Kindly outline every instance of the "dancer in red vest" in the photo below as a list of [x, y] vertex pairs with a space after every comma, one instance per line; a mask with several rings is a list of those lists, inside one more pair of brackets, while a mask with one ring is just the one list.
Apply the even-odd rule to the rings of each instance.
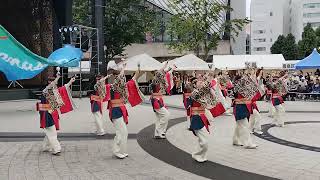
[[60, 128], [59, 123], [59, 113], [65, 113], [69, 112], [73, 110], [73, 104], [70, 89], [71, 84], [75, 81], [75, 78], [71, 78], [71, 79], [67, 84], [62, 87], [58, 88], [57, 85], [60, 75], [58, 74], [56, 78], [52, 77], [48, 77], [48, 83], [47, 87], [43, 91], [41, 98], [41, 102], [37, 104], [37, 109], [40, 115], [40, 127], [44, 130], [45, 136], [43, 143], [43, 151], [47, 151], [52, 153], [54, 155], [60, 155], [61, 149], [60, 143], [57, 138], [57, 132]]
[[128, 156], [127, 149], [127, 141], [128, 133], [127, 129], [128, 119], [128, 114], [127, 109], [125, 103], [129, 102], [132, 107], [142, 103], [144, 98], [142, 93], [140, 92], [138, 84], [136, 80], [139, 78], [140, 70], [138, 70], [130, 81], [126, 82], [124, 71], [125, 63], [121, 69], [114, 61], [109, 61], [107, 68], [109, 73], [114, 77], [113, 83], [106, 85], [106, 95], [105, 99], [107, 99], [108, 103], [109, 115], [110, 119], [114, 125], [116, 131], [116, 135], [114, 139], [113, 148], [113, 154], [118, 158], [122, 159]]
[[187, 129], [189, 129], [190, 125], [190, 108], [187, 107], [187, 101], [189, 97], [190, 97], [193, 90], [193, 86], [191, 82], [190, 81], [191, 77], [190, 80], [188, 77], [188, 79], [185, 83], [183, 89], [183, 103], [186, 111], [187, 119], [186, 117], [187, 125]]
[[280, 78], [276, 76], [274, 77], [275, 81], [272, 86], [272, 94], [271, 101], [275, 109], [274, 118], [273, 116], [274, 120], [273, 124], [280, 127], [284, 127], [284, 123], [283, 116], [285, 112], [285, 110], [282, 104], [284, 103], [283, 98], [283, 97], [288, 91], [287, 92], [287, 87], [285, 84], [285, 78], [288, 76], [283, 72], [280, 73]]
[[154, 138], [159, 139], [165, 139], [166, 132], [168, 124], [170, 114], [163, 100], [163, 94], [166, 94], [164, 93], [170, 94], [170, 92], [172, 88], [172, 68], [169, 67], [169, 69], [165, 70], [167, 66], [168, 62], [166, 62], [163, 68], [155, 72], [154, 77], [151, 84], [152, 94], [150, 98], [152, 106], [156, 116], [154, 136]]
[[251, 133], [256, 132], [254, 133], [261, 134], [263, 133], [261, 127], [261, 117], [260, 112], [257, 105], [257, 101], [260, 100], [265, 93], [265, 89], [262, 80], [262, 76], [263, 70], [261, 69], [259, 70], [257, 70], [257, 73], [254, 69], [251, 73], [251, 77], [253, 81], [257, 83], [258, 89], [259, 90], [257, 94], [253, 97], [251, 107], [252, 109], [251, 114], [249, 120], [249, 128]]
[[206, 114], [206, 109], [209, 110], [215, 107], [219, 103], [216, 99], [214, 89], [211, 88], [211, 83], [204, 78], [200, 77], [195, 77], [191, 79], [193, 86], [193, 91], [187, 101], [187, 108], [189, 109], [191, 122], [190, 129], [193, 133], [198, 138], [199, 148], [197, 151], [192, 154], [192, 158], [199, 162], [203, 162], [207, 161], [208, 141], [208, 137], [209, 127], [210, 123]]
[[248, 121], [252, 110], [251, 106], [253, 97], [258, 93], [258, 88], [257, 83], [252, 80], [249, 76], [248, 74], [244, 73], [236, 75], [235, 79], [233, 92], [234, 94], [233, 109], [233, 113], [236, 121], [236, 125], [233, 138], [233, 145], [240, 146], [244, 146], [244, 147], [249, 149], [253, 149], [257, 147], [257, 145], [252, 142]]
[[102, 136], [106, 134], [105, 133], [103, 126], [104, 123], [103, 122], [102, 116], [103, 112], [103, 103], [107, 101], [106, 97], [106, 80], [109, 76], [104, 77], [100, 75], [97, 75], [96, 78], [96, 83], [94, 86], [94, 93], [90, 96], [91, 110], [92, 113], [94, 117], [95, 121], [96, 128], [96, 132], [95, 132], [98, 136]]

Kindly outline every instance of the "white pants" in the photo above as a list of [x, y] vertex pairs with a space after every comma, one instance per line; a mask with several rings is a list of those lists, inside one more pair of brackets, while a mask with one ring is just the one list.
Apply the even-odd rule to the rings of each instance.
[[203, 162], [207, 160], [208, 142], [208, 133], [205, 127], [202, 128], [202, 129], [194, 131], [197, 137], [198, 137], [198, 141], [199, 145], [198, 150], [192, 154], [192, 158], [199, 162]]
[[46, 151], [52, 151], [52, 153], [56, 153], [61, 152], [61, 147], [59, 142], [57, 138], [57, 133], [55, 125], [48, 127], [44, 129], [45, 135], [46, 135], [43, 141], [43, 150]]
[[97, 134], [102, 133], [104, 133], [103, 124], [102, 113], [101, 115], [100, 111], [96, 111], [98, 112], [93, 112], [94, 120], [95, 118], [96, 130]]
[[115, 155], [123, 155], [127, 153], [127, 143], [128, 133], [126, 124], [124, 121], [123, 117], [116, 119], [113, 120], [113, 124], [115, 128], [116, 134], [114, 138], [113, 149], [114, 156]]
[[190, 116], [187, 115], [186, 120], [187, 129], [189, 129], [191, 124], [191, 121]]
[[272, 100], [270, 100], [271, 102], [269, 105], [269, 116], [273, 117], [275, 114], [275, 108], [272, 103]]
[[255, 109], [254, 108], [253, 113], [250, 117], [249, 122], [249, 129], [252, 133], [253, 130], [260, 131], [261, 131], [261, 116], [259, 112]]
[[274, 124], [280, 126], [284, 126], [283, 116], [282, 118], [283, 114], [284, 116], [285, 111], [282, 105], [280, 104], [276, 106], [275, 105], [275, 109], [274, 120], [275, 120]]
[[161, 108], [155, 111], [155, 113], [157, 117], [155, 124], [155, 129], [154, 136], [161, 136], [165, 135], [167, 128], [170, 114], [168, 110], [164, 107]]
[[236, 125], [233, 138], [233, 144], [238, 145], [244, 145], [246, 147], [250, 147], [255, 146], [252, 141], [250, 133], [248, 120], [246, 118], [244, 119], [238, 120], [236, 121]]

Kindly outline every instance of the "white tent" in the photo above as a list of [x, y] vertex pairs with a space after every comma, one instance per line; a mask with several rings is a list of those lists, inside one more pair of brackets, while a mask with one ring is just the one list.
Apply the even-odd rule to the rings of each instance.
[[283, 68], [283, 64], [287, 63], [286, 62], [282, 54], [273, 54], [269, 55], [214, 55], [213, 58], [213, 63], [215, 68], [223, 70], [229, 69], [227, 70], [244, 69], [247, 67], [246, 64], [254, 64], [259, 68], [263, 67], [265, 69], [281, 69]]
[[203, 70], [210, 70], [210, 69], [207, 63], [193, 54], [188, 54], [190, 55], [187, 55], [177, 58], [173, 60], [169, 61], [169, 66], [173, 66], [174, 64], [177, 68], [176, 69], [176, 71], [186, 71]]
[[143, 71], [152, 71], [161, 69], [163, 66], [161, 63], [147, 54], [140, 54], [127, 59], [125, 62], [127, 63], [125, 70], [126, 71], [136, 71], [138, 68], [138, 64], [140, 64], [140, 70]]

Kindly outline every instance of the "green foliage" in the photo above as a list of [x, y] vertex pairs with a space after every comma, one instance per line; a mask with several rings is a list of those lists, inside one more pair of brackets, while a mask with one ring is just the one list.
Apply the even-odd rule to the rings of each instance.
[[121, 55], [124, 50], [124, 48], [132, 43], [141, 42], [145, 41], [145, 36], [146, 32], [152, 32], [153, 35], [159, 33], [159, 22], [157, 17], [158, 13], [144, 6], [144, 4], [139, 0], [107, 0], [106, 2], [104, 26], [105, 44], [107, 48], [106, 52], [108, 60], [118, 55]]
[[[145, 39], [145, 33], [150, 32], [154, 35], [159, 34], [161, 21], [160, 23], [159, 13], [147, 7], [145, 7], [143, 1], [139, 0], [106, 0], [104, 22], [104, 30], [105, 45], [107, 48], [106, 52], [108, 60], [114, 57], [123, 53], [125, 47], [132, 43], [143, 42]], [[73, 21], [75, 24], [90, 25], [90, 0], [73, 0]]]
[[282, 47], [284, 46], [286, 37], [283, 35], [279, 35], [279, 36], [272, 46], [271, 47], [270, 49], [272, 54], [283, 54], [283, 50]]
[[312, 51], [312, 50], [318, 46], [317, 39], [318, 39], [316, 33], [312, 27], [311, 24], [308, 23], [306, 27], [305, 25], [304, 31], [302, 34], [302, 41], [301, 39], [298, 43], [298, 56], [301, 58], [303, 58], [309, 55]]
[[86, 25], [89, 26], [91, 24], [89, 16], [90, 13], [89, 10], [90, 5], [89, 0], [73, 0], [72, 12], [73, 14], [73, 23], [76, 24]]
[[282, 35], [279, 36], [270, 49], [272, 54], [282, 54], [286, 60], [293, 60], [297, 59], [297, 52], [298, 48], [296, 42], [295, 43], [295, 38], [291, 33], [286, 36], [286, 37]]
[[205, 61], [208, 57], [209, 51], [215, 49], [218, 45], [218, 43], [222, 34], [225, 33], [229, 34], [231, 37], [238, 36], [239, 32], [242, 31], [244, 26], [250, 22], [248, 19], [233, 19], [226, 22], [222, 24], [221, 18], [221, 14], [233, 11], [233, 9], [220, 3], [217, 1], [210, 2], [207, 0], [188, 0], [188, 4], [185, 0], [169, 0], [171, 4], [170, 8], [176, 13], [172, 17], [169, 24], [168, 29], [168, 33], [176, 40], [169, 43], [169, 47], [179, 52], [186, 51], [194, 51], [199, 58], [200, 54], [200, 50], [203, 48], [204, 52], [204, 56], [202, 57]]

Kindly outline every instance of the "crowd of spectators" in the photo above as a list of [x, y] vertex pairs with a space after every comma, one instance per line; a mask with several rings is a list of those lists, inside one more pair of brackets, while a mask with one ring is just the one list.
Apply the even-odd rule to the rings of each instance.
[[296, 98], [309, 99], [317, 99], [317, 101], [320, 97], [320, 70], [318, 69], [313, 73], [310, 72], [304, 73], [302, 71], [296, 72], [290, 75], [287, 82], [289, 93], [288, 92], [289, 100], [295, 100]]
[[[287, 85], [288, 89], [289, 92], [285, 98], [287, 100], [305, 99], [303, 100], [309, 99], [320, 100], [320, 71], [318, 68], [314, 73], [310, 72], [303, 73], [303, 71], [296, 72], [289, 74], [287, 81]], [[173, 85], [172, 94], [182, 94], [184, 85], [188, 80], [190, 78], [188, 75], [175, 72], [173, 75]], [[262, 78], [265, 85], [269, 82], [273, 80], [271, 74], [266, 73]], [[232, 80], [232, 77], [229, 78]]]

